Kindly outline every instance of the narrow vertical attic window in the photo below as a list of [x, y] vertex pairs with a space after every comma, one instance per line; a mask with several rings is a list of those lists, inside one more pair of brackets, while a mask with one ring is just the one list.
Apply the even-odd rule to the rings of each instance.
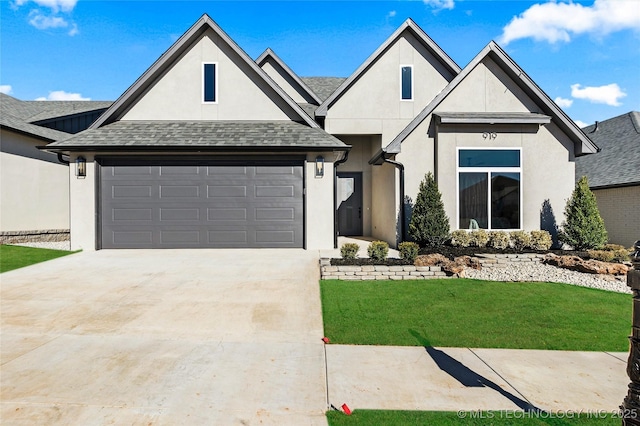
[[217, 63], [203, 63], [203, 102], [208, 103], [217, 103]]
[[412, 65], [401, 65], [401, 100], [413, 100], [413, 88]]

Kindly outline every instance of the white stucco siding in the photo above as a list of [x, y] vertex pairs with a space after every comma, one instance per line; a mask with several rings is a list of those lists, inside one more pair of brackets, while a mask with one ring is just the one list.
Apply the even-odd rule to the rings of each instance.
[[[383, 141], [388, 142], [441, 91], [452, 77], [426, 48], [420, 43], [406, 30], [400, 38], [389, 47], [329, 109], [325, 122], [325, 129], [331, 134], [382, 134]], [[413, 65], [413, 101], [401, 100], [400, 66]]]
[[93, 153], [77, 153], [70, 158], [73, 163], [78, 156], [84, 156], [86, 160], [86, 176], [85, 178], [75, 176], [75, 168], [70, 166], [69, 173], [70, 200], [71, 248], [73, 250], [95, 251], [96, 247], [96, 190], [96, 170]]
[[441, 103], [437, 109], [444, 112], [539, 112], [539, 108], [533, 100], [527, 96], [511, 78], [507, 76], [501, 68], [490, 58], [486, 57], [469, 73]]
[[69, 229], [69, 185], [68, 166], [59, 162], [56, 155], [38, 150], [37, 146], [47, 145], [44, 141], [3, 129], [0, 132], [0, 231], [31, 231], [61, 229]]
[[372, 168], [372, 203], [373, 209], [371, 229], [371, 235], [373, 238], [385, 241], [395, 247], [397, 240], [398, 208], [399, 204], [398, 185], [398, 173], [396, 167], [390, 164], [386, 163]]
[[[306, 249], [330, 249], [334, 247], [334, 197], [333, 184], [334, 168], [333, 161], [334, 153], [318, 153], [308, 156], [305, 168], [306, 191], [305, 216]], [[325, 169], [323, 177], [315, 177], [315, 159], [317, 155], [322, 155], [325, 159]]]
[[310, 103], [310, 100], [305, 99], [299, 91], [295, 88], [291, 79], [277, 64], [273, 63], [268, 59], [261, 67], [265, 72], [277, 84], [297, 103]]
[[[275, 101], [270, 98], [271, 90], [245, 62], [228, 46], [222, 42], [213, 31], [209, 30], [152, 86], [122, 118], [122, 120], [281, 120], [298, 119], [281, 100]], [[217, 103], [203, 103], [203, 62], [215, 62], [217, 66]]]
[[[573, 189], [574, 162], [570, 160], [571, 141], [560, 140], [544, 127], [537, 129], [538, 125], [459, 125], [457, 126], [440, 126], [438, 134], [438, 183], [452, 229], [458, 229], [457, 196], [457, 148], [516, 148], [521, 150], [521, 207], [522, 229], [529, 230], [541, 229], [541, 212], [546, 199], [550, 203], [556, 218], [557, 226], [562, 222], [564, 206]], [[496, 133], [496, 138], [489, 143], [482, 135], [486, 132]]]

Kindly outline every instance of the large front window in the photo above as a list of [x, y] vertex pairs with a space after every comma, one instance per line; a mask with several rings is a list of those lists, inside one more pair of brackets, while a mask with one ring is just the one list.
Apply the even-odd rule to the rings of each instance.
[[479, 229], [500, 230], [521, 229], [521, 152], [517, 149], [458, 149], [458, 203], [459, 219], [458, 228], [463, 229]]

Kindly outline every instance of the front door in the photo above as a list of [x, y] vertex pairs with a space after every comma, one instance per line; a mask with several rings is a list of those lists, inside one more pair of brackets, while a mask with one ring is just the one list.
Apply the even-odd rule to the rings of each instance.
[[362, 216], [363, 212], [362, 181], [362, 172], [337, 172], [338, 179], [337, 186], [338, 224], [338, 235], [345, 236], [361, 236], [363, 232], [363, 223]]

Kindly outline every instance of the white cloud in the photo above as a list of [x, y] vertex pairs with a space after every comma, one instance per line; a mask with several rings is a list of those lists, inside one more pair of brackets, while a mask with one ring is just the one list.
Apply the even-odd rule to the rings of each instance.
[[392, 18], [396, 16], [397, 12], [394, 10], [390, 11], [387, 15], [387, 18]]
[[562, 108], [569, 108], [573, 104], [573, 100], [560, 97], [556, 97], [554, 100], [556, 104]]
[[8, 95], [12, 93], [12, 86], [10, 85], [0, 85], [0, 93], [6, 94]]
[[30, 16], [29, 23], [36, 28], [42, 30], [52, 28], [64, 28], [69, 26], [68, 22], [63, 18], [59, 16], [48, 16], [44, 14], [39, 10], [32, 10], [29, 15]]
[[[58, 13], [59, 11], [68, 12], [72, 11], [77, 3], [77, 0], [30, 0], [34, 3], [42, 7], [46, 7], [52, 10], [53, 13]], [[18, 7], [23, 5], [29, 3], [29, 0], [15, 0], [14, 5]]]
[[82, 101], [88, 101], [92, 99], [88, 98], [84, 98], [80, 93], [70, 93], [63, 91], [51, 91], [47, 97], [41, 97], [34, 99], [37, 101], [61, 101], [65, 100]]
[[583, 128], [588, 126], [591, 124], [588, 124], [580, 120], [574, 120], [574, 123], [579, 126], [577, 127]]
[[571, 97], [578, 99], [585, 99], [592, 103], [600, 103], [612, 106], [620, 106], [621, 104], [619, 100], [628, 95], [623, 92], [617, 84], [612, 84], [596, 87], [583, 87], [579, 84], [575, 84], [571, 85]]
[[513, 19], [503, 28], [503, 32], [498, 41], [506, 45], [512, 41], [524, 38], [532, 38], [537, 41], [546, 41], [553, 44], [560, 41], [569, 42], [572, 36], [587, 34], [605, 35], [610, 33], [629, 29], [640, 30], [640, 9], [638, 0], [595, 0], [592, 6], [585, 6], [579, 3], [550, 1], [542, 4], [535, 4]]
[[455, 4], [454, 0], [423, 0], [424, 4], [428, 6], [432, 7], [437, 11], [439, 11], [445, 9], [451, 10], [454, 8]]
[[[29, 24], [40, 30], [56, 28], [70, 28], [68, 35], [73, 36], [79, 33], [77, 24], [67, 19], [63, 14], [69, 14], [74, 8], [78, 0], [14, 0], [11, 4], [14, 10], [26, 4], [33, 3], [41, 8], [30, 9], [29, 16]], [[42, 9], [49, 9], [43, 11]]]

